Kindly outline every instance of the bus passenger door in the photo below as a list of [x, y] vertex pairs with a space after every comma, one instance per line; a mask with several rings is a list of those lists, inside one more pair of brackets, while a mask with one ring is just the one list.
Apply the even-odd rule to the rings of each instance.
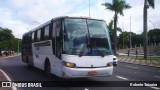
[[61, 69], [62, 65], [61, 64], [61, 60], [62, 46], [62, 40], [60, 32], [62, 31], [60, 31], [61, 29], [61, 24], [60, 20], [58, 20], [54, 22], [53, 25], [53, 31], [52, 36], [53, 34], [53, 40], [55, 42], [51, 44], [53, 44], [53, 49], [54, 47], [53, 52], [55, 56], [55, 60], [54, 62], [55, 66], [54, 69], [55, 71], [53, 72], [59, 76], [61, 73]]

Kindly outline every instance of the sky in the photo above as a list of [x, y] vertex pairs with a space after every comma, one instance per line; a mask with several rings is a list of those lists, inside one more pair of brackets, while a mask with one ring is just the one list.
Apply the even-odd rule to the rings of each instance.
[[[81, 16], [88, 17], [89, 15], [89, 0], [0, 0], [0, 27], [7, 28], [11, 29], [16, 38], [21, 38], [24, 33], [29, 31], [50, 20], [55, 17], [62, 16]], [[124, 10], [124, 16], [118, 16], [118, 27], [122, 28], [124, 32], [125, 31], [131, 31], [138, 34], [141, 34], [143, 30], [143, 8], [144, 0], [126, 0], [126, 3], [129, 4], [132, 8]], [[90, 0], [90, 17], [98, 19], [102, 19], [105, 20], [107, 24], [113, 19], [114, 13], [103, 6], [100, 4], [107, 2], [111, 3], [113, 1], [111, 0]], [[153, 9], [150, 7], [148, 10], [148, 30], [156, 28], [160, 28], [160, 0], [155, 0], [155, 8]]]

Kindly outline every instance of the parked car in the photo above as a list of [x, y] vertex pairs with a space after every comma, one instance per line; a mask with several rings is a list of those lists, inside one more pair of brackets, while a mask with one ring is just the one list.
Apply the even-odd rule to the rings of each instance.
[[117, 66], [118, 64], [118, 58], [115, 56], [113, 56], [113, 66]]

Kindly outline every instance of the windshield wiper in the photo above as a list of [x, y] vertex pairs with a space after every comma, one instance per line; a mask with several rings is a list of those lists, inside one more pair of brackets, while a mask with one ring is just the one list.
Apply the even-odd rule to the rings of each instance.
[[79, 56], [80, 57], [81, 57], [87, 48], [88, 51], [88, 44], [89, 46], [88, 41], [87, 34], [86, 36], [86, 41], [83, 45], [80, 51]]
[[85, 43], [84, 43], [80, 51], [79, 56], [80, 58], [82, 56], [86, 49], [88, 49], [88, 45]]

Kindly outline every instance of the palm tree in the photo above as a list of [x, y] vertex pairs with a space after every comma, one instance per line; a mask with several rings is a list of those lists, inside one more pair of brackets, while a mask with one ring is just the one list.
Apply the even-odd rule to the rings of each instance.
[[[113, 24], [113, 20], [112, 20], [108, 23], [107, 28], [109, 29], [110, 39], [111, 37], [111, 42], [113, 45], [113, 29], [114, 31]], [[120, 32], [121, 33], [122, 33], [122, 29], [118, 27], [117, 27], [116, 31]], [[112, 48], [113, 48], [113, 47], [112, 46]]]
[[148, 42], [147, 29], [147, 7], [148, 9], [150, 5], [153, 9], [154, 7], [154, 0], [144, 0], [144, 4], [143, 13], [143, 28], [144, 36], [143, 34], [144, 38], [144, 48], [143, 46], [144, 52], [144, 59], [147, 59], [148, 47]]
[[[114, 28], [113, 27], [114, 23], [113, 25], [113, 20], [112, 20], [108, 23], [107, 27], [109, 30], [109, 32], [113, 32]], [[116, 31], [120, 32], [121, 33], [122, 33], [122, 29], [118, 27], [117, 27]]]
[[128, 9], [132, 7], [128, 4], [126, 4], [125, 0], [113, 0], [112, 3], [106, 3], [108, 2], [101, 4], [107, 8], [105, 9], [109, 9], [109, 10], [114, 12], [115, 13], [114, 18], [114, 25], [113, 36], [114, 50], [114, 55], [116, 55], [117, 39], [117, 29], [116, 31], [117, 27], [117, 22], [118, 18], [117, 20], [118, 14], [119, 14], [123, 16], [124, 15], [123, 12], [124, 9]]

